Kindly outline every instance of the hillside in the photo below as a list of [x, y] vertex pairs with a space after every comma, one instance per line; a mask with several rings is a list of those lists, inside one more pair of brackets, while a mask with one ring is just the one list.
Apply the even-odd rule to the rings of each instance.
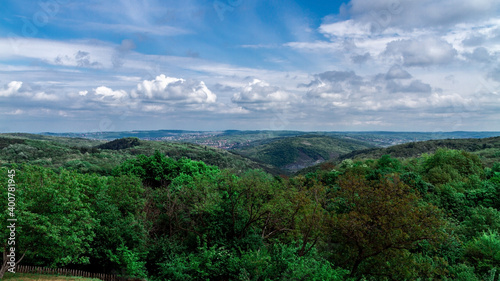
[[423, 153], [432, 154], [439, 148], [444, 148], [462, 150], [478, 155], [485, 166], [490, 167], [496, 162], [500, 162], [500, 137], [492, 137], [479, 139], [474, 138], [464, 139], [448, 139], [432, 140], [408, 143], [382, 148], [373, 148], [358, 150], [342, 155], [338, 158], [330, 161], [327, 163], [323, 163], [316, 166], [307, 168], [298, 172], [301, 174], [319, 169], [322, 165], [338, 163], [346, 159], [358, 160], [369, 159], [377, 159], [384, 155], [390, 155], [397, 158], [407, 158], [420, 157]]
[[168, 141], [185, 142], [225, 149], [231, 149], [246, 145], [256, 141], [263, 141], [278, 138], [301, 136], [313, 134], [332, 137], [356, 140], [379, 147], [386, 147], [404, 143], [437, 139], [485, 138], [490, 137], [500, 136], [500, 132], [463, 132], [459, 131], [453, 132], [398, 132], [370, 131], [348, 132], [323, 131], [317, 132], [275, 130], [250, 130], [244, 131], [236, 130], [214, 131], [195, 131], [173, 130], [155, 130], [141, 131], [105, 132], [67, 133], [42, 133], [42, 135], [57, 137], [86, 138], [96, 140], [103, 140], [110, 141], [116, 139], [127, 138], [131, 137], [145, 140]]
[[105, 175], [110, 173], [112, 168], [126, 160], [133, 158], [137, 155], [142, 154], [149, 156], [158, 151], [177, 160], [184, 157], [194, 160], [200, 160], [210, 165], [215, 165], [222, 169], [231, 169], [237, 172], [253, 169], [262, 169], [273, 174], [283, 173], [270, 165], [261, 164], [236, 154], [220, 149], [188, 143], [177, 143], [139, 140], [135, 138], [120, 139], [109, 142], [79, 138], [70, 138], [25, 134], [0, 134], [0, 166], [12, 163], [29, 163], [56, 169], [61, 167], [86, 173], [93, 172]]
[[293, 172], [319, 163], [337, 158], [342, 155], [353, 151], [373, 147], [370, 145], [356, 140], [337, 138], [319, 135], [308, 135], [301, 136], [254, 141], [247, 144], [239, 146], [231, 150], [232, 151], [259, 162], [272, 165], [289, 172]]

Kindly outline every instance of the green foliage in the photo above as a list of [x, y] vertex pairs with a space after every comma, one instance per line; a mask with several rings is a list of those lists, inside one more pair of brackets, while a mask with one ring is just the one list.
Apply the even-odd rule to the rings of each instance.
[[300, 169], [311, 166], [320, 162], [326, 161], [337, 158], [341, 155], [357, 149], [363, 149], [371, 146], [365, 143], [359, 141], [326, 136], [311, 135], [292, 137], [280, 138], [262, 141], [257, 141], [248, 145], [233, 149], [233, 151], [240, 154], [260, 162], [267, 163], [285, 170], [289, 172], [294, 172]]
[[478, 236], [483, 233], [489, 231], [493, 231], [500, 232], [500, 211], [497, 209], [491, 207], [487, 208], [483, 206], [480, 206], [472, 209], [469, 216], [462, 222], [461, 233], [466, 236], [467, 241], [468, 240]]
[[475, 268], [462, 263], [450, 266], [450, 270], [449, 274], [450, 278], [445, 277], [444, 281], [445, 280], [449, 280], [468, 281], [480, 281], [481, 279], [477, 276], [475, 272]]
[[426, 159], [423, 165], [423, 173], [427, 181], [435, 185], [450, 183], [454, 181], [465, 182], [472, 176], [484, 177], [484, 173], [483, 166], [479, 158], [475, 155], [463, 151], [453, 150], [438, 149], [435, 154]]
[[473, 139], [469, 138], [465, 139], [456, 139], [434, 140], [422, 141], [395, 145], [384, 148], [369, 149], [363, 150], [358, 150], [341, 156], [339, 160], [350, 159], [377, 159], [384, 155], [391, 155], [391, 157], [404, 158], [414, 158], [419, 157], [424, 154], [432, 154], [441, 149], [449, 149], [465, 151], [480, 156], [484, 165], [489, 166], [496, 162], [500, 162], [500, 137], [493, 137], [491, 138]]
[[145, 205], [144, 192], [140, 180], [134, 177], [126, 176], [108, 177], [97, 180], [92, 187], [91, 200], [95, 218], [99, 221], [98, 225], [94, 227], [95, 238], [91, 244], [92, 248], [92, 253], [91, 262], [97, 270], [108, 272], [116, 272], [122, 275], [131, 276], [144, 277], [145, 273], [144, 262], [137, 260], [145, 253], [147, 234], [145, 226], [143, 210]]
[[349, 273], [349, 271], [344, 269], [334, 267], [333, 264], [322, 258], [316, 250], [314, 249], [304, 256], [296, 256], [300, 249], [292, 246], [288, 246], [280, 244], [275, 244], [271, 252], [272, 254], [271, 262], [274, 267], [273, 272], [273, 276], [281, 276], [273, 280], [343, 280]]
[[[500, 163], [484, 168], [482, 161], [495, 153], [495, 139], [476, 147], [482, 151], [481, 157], [464, 151], [441, 149], [418, 158], [402, 159], [392, 153], [383, 153], [379, 159], [357, 160], [346, 159], [338, 165], [322, 165], [324, 169], [289, 178], [269, 175], [261, 170], [247, 169], [252, 166], [239, 156], [196, 145], [127, 140], [117, 140], [112, 147], [119, 150], [95, 148], [100, 142], [64, 139], [58, 142], [52, 138], [17, 135], [0, 138], [0, 159], [3, 165], [17, 169], [16, 213], [19, 217], [17, 228], [19, 252], [27, 252], [22, 263], [45, 266], [63, 266], [156, 280], [383, 280], [495, 280], [500, 261]], [[288, 141], [278, 140], [262, 144], [275, 146], [277, 153], [271, 158], [292, 156], [301, 141], [303, 146], [298, 151], [302, 158], [326, 157], [318, 136], [305, 136]], [[421, 149], [423, 144], [417, 143], [407, 149]], [[4, 228], [2, 232], [4, 242], [10, 232]], [[0, 166], [0, 173], [5, 178], [6, 168]], [[1, 193], [6, 203], [7, 190], [3, 189]], [[8, 213], [3, 210], [1, 219], [6, 220]], [[213, 163], [233, 170], [222, 170]], [[13, 162], [41, 165], [17, 165]]]
[[[436, 242], [444, 237], [444, 233], [440, 230], [444, 223], [437, 208], [421, 201], [415, 193], [397, 177], [383, 177], [375, 181], [369, 181], [361, 175], [348, 173], [339, 178], [339, 189], [331, 195], [344, 206], [341, 211], [337, 211], [332, 220], [332, 242], [336, 243], [340, 249], [339, 254], [333, 256], [337, 264], [346, 264], [350, 270], [353, 277], [378, 273], [373, 269], [378, 269], [387, 262], [388, 258], [401, 257], [394, 260], [394, 264], [400, 264], [411, 250], [417, 248], [417, 243], [423, 241]], [[394, 274], [395, 267], [390, 267], [385, 274]], [[406, 266], [410, 266], [412, 262], [403, 262]]]
[[413, 189], [419, 192], [422, 196], [426, 196], [428, 192], [433, 192], [435, 189], [433, 185], [425, 181], [421, 175], [415, 172], [406, 172], [401, 175], [401, 179], [405, 184], [409, 186]]
[[99, 145], [96, 147], [100, 149], [119, 150], [126, 149], [140, 145], [140, 141], [138, 138], [132, 137], [128, 137], [130, 138], [123, 138], [114, 140], [110, 142], [108, 142], [104, 144]]
[[368, 179], [375, 180], [382, 176], [389, 174], [402, 172], [401, 171], [402, 167], [401, 162], [397, 159], [393, 158], [392, 159], [390, 155], [384, 155], [379, 159], [377, 160], [375, 166], [370, 172], [367, 176]]
[[20, 139], [16, 139], [0, 137], [0, 149], [3, 149], [13, 144], [24, 144], [25, 142], [24, 140]]
[[[92, 212], [87, 195], [88, 187], [81, 182], [86, 182], [85, 175], [64, 171], [59, 174], [45, 168], [24, 165], [14, 167], [16, 174], [15, 178], [16, 186], [16, 205], [15, 214], [17, 219], [16, 226], [16, 247], [18, 255], [25, 252], [24, 260], [32, 264], [54, 266], [62, 266], [70, 264], [84, 264], [89, 262], [90, 244], [95, 235], [92, 230], [97, 222], [92, 216]], [[10, 232], [4, 227], [1, 232], [3, 241], [7, 241]], [[0, 174], [3, 179], [7, 179], [7, 169], [0, 167]], [[7, 202], [7, 189], [2, 187], [2, 194], [3, 202]], [[2, 212], [2, 220], [6, 221], [8, 213]]]
[[185, 181], [189, 182], [191, 177], [210, 171], [215, 171], [219, 169], [208, 166], [202, 162], [194, 161], [184, 158], [177, 161], [160, 153], [159, 151], [156, 151], [154, 155], [149, 157], [144, 155], [140, 155], [135, 159], [128, 160], [113, 170], [113, 175], [133, 175], [142, 179], [144, 183], [144, 185], [152, 187], [168, 186], [174, 179], [182, 175]]
[[74, 138], [59, 138], [27, 134], [3, 134], [0, 141], [0, 165], [8, 166], [12, 163], [27, 163], [40, 165], [57, 171], [60, 167], [83, 173], [97, 173], [101, 175], [111, 175], [112, 169], [129, 159], [135, 159], [136, 155], [142, 154], [150, 157], [157, 151], [176, 160], [187, 158], [197, 161], [202, 161], [209, 165], [230, 169], [237, 173], [241, 173], [249, 169], [259, 168], [275, 174], [281, 174], [280, 170], [268, 165], [257, 163], [247, 158], [226, 151], [193, 144], [172, 143], [142, 140], [137, 143], [136, 138], [128, 138], [124, 140], [117, 140], [112, 146], [120, 150], [95, 148], [104, 143], [102, 141]]
[[136, 252], [132, 251], [126, 246], [123, 244], [116, 249], [116, 254], [112, 253], [109, 249], [108, 257], [111, 262], [113, 262], [122, 267], [122, 275], [127, 277], [132, 276], [142, 278], [146, 278], [147, 274], [145, 268], [146, 262], [141, 259], [140, 255]]
[[483, 234], [475, 238], [466, 245], [466, 256], [469, 262], [473, 264], [478, 272], [484, 274], [500, 266], [500, 237], [496, 231], [489, 231], [487, 232], [483, 232]]
[[269, 249], [264, 247], [256, 250], [251, 250], [240, 254], [227, 248], [214, 246], [208, 248], [206, 244], [201, 246], [194, 253], [171, 256], [167, 261], [160, 263], [161, 272], [158, 280], [319, 280], [343, 280], [349, 272], [343, 269], [336, 268], [329, 262], [318, 256], [317, 251], [312, 251], [306, 256], [297, 256], [297, 247], [280, 244], [275, 244]]

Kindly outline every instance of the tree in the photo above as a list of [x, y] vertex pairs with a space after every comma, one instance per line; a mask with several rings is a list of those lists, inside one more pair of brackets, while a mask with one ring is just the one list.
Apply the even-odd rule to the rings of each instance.
[[[338, 191], [333, 192], [332, 197], [336, 202], [336, 211], [331, 222], [332, 242], [336, 251], [342, 253], [335, 256], [336, 264], [345, 265], [351, 272], [351, 277], [374, 274], [391, 274], [377, 271], [389, 259], [403, 261], [405, 256], [410, 254], [409, 250], [415, 249], [419, 242], [426, 241], [435, 242], [445, 235], [441, 230], [444, 224], [439, 210], [435, 207], [422, 201], [414, 191], [401, 181], [397, 175], [385, 176], [373, 181], [369, 181], [362, 175], [347, 172], [338, 179]], [[402, 264], [410, 266], [410, 262]]]
[[484, 274], [500, 266], [500, 237], [496, 231], [490, 231], [486, 232], [483, 232], [483, 234], [475, 238], [466, 245], [466, 256], [470, 262], [474, 264], [476, 268], [479, 272]]
[[172, 158], [166, 156], [158, 151], [155, 151], [154, 155], [149, 157], [144, 155], [139, 155], [134, 159], [127, 160], [113, 170], [113, 175], [132, 175], [138, 177], [143, 180], [143, 184], [148, 187], [158, 188], [168, 186], [177, 177], [181, 175], [189, 176], [189, 177], [211, 171], [217, 171], [218, 168], [206, 165], [206, 164], [200, 161], [194, 161], [189, 159], [183, 158], [177, 161]]
[[483, 177], [484, 175], [483, 165], [478, 156], [464, 151], [443, 149], [438, 149], [434, 155], [427, 157], [423, 164], [423, 171], [422, 173], [427, 181], [435, 185], [439, 185], [449, 183], [454, 181], [459, 182], [467, 182], [471, 176]]
[[147, 236], [145, 217], [143, 212], [145, 204], [144, 191], [139, 178], [128, 176], [120, 176], [118, 177], [99, 177], [96, 184], [88, 183], [91, 187], [89, 196], [94, 217], [99, 223], [94, 227], [95, 239], [91, 242], [92, 254], [90, 260], [92, 269], [101, 272], [112, 272], [126, 276], [145, 277], [145, 272], [144, 263], [141, 259], [146, 250]]
[[[56, 267], [71, 264], [84, 264], [89, 262], [90, 243], [94, 236], [92, 229], [97, 222], [93, 217], [86, 193], [86, 186], [81, 184], [83, 175], [63, 170], [59, 175], [46, 168], [25, 165], [13, 168], [15, 172], [15, 190], [16, 206], [13, 212], [17, 219], [15, 223], [16, 239], [13, 245], [6, 245], [11, 231], [4, 226], [0, 232], [2, 236], [4, 257], [6, 252], [14, 245], [17, 263], [24, 260], [32, 264]], [[0, 174], [3, 179], [7, 178], [7, 169], [0, 167]], [[2, 188], [1, 194], [4, 202], [7, 202], [7, 189]], [[7, 222], [8, 212], [2, 212], [2, 221]], [[6, 270], [5, 259], [0, 273], [2, 277]]]

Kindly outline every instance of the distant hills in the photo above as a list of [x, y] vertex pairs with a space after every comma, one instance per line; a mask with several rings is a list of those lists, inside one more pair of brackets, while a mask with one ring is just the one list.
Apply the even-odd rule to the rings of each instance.
[[346, 159], [360, 159], [377, 158], [386, 154], [399, 158], [418, 157], [424, 153], [431, 153], [441, 147], [466, 150], [480, 156], [484, 164], [488, 166], [500, 159], [500, 132], [340, 132], [262, 131], [241, 131], [233, 130], [216, 132], [168, 130], [155, 131], [110, 132], [88, 133], [71, 133], [63, 134], [55, 133], [33, 134], [20, 133], [0, 134], [0, 164], [17, 163], [32, 163], [56, 169], [62, 167], [83, 172], [109, 173], [114, 166], [139, 154], [151, 155], [157, 150], [176, 159], [183, 157], [202, 161], [210, 165], [241, 171], [252, 169], [262, 169], [275, 175], [306, 172], [319, 168], [323, 165], [334, 164]]
[[288, 172], [292, 172], [326, 161], [337, 158], [342, 155], [354, 151], [369, 148], [374, 146], [365, 142], [349, 139], [319, 135], [306, 135], [298, 136], [254, 141], [242, 146], [231, 149], [231, 151], [242, 155], [258, 162], [272, 165]]
[[184, 157], [199, 161], [225, 169], [231, 169], [237, 173], [252, 169], [262, 169], [273, 174], [280, 174], [282, 171], [270, 165], [256, 162], [237, 154], [220, 149], [188, 143], [164, 142], [140, 140], [136, 138], [126, 138], [108, 142], [100, 140], [93, 140], [81, 138], [70, 138], [28, 134], [0, 134], [0, 165], [5, 165], [9, 163], [29, 163], [57, 169], [61, 167], [82, 172], [93, 172], [105, 175], [110, 173], [113, 167], [128, 159], [135, 158], [137, 154], [153, 155], [156, 150], [175, 159]]
[[377, 159], [384, 155], [390, 155], [397, 158], [410, 158], [419, 157], [425, 154], [429, 154], [434, 153], [437, 149], [442, 148], [462, 150], [478, 155], [485, 166], [490, 167], [493, 163], [500, 162], [500, 137], [492, 137], [479, 139], [474, 138], [462, 139], [455, 139], [433, 140], [414, 142], [382, 148], [372, 148], [359, 150], [344, 154], [336, 159], [317, 165], [309, 167], [297, 172], [302, 174], [325, 167], [329, 164], [336, 164], [346, 159], [358, 160], [369, 159]]
[[407, 158], [414, 157], [418, 157], [425, 153], [434, 153], [439, 148], [444, 148], [462, 150], [479, 155], [485, 164], [487, 165], [493, 161], [500, 161], [500, 137], [493, 137], [491, 138], [475, 139], [471, 138], [467, 139], [457, 139], [433, 140], [409, 143], [383, 148], [378, 148], [354, 151], [350, 153], [341, 156], [338, 160], [349, 159], [373, 159], [378, 158], [383, 155], [389, 154], [393, 157]]
[[379, 131], [348, 132], [322, 131], [289, 131], [283, 130], [279, 131], [265, 130], [242, 131], [238, 130], [212, 131], [161, 130], [138, 130], [136, 131], [114, 132], [61, 133], [42, 133], [42, 135], [63, 137], [80, 138], [85, 138], [97, 140], [111, 140], [129, 137], [134, 137], [144, 140], [188, 142], [220, 148], [229, 149], [254, 141], [270, 139], [282, 137], [288, 137], [308, 135], [312, 134], [351, 139], [362, 141], [375, 146], [384, 147], [411, 142], [439, 139], [485, 138], [490, 137], [500, 136], [500, 132], [465, 132], [461, 131], [453, 132], [401, 132]]

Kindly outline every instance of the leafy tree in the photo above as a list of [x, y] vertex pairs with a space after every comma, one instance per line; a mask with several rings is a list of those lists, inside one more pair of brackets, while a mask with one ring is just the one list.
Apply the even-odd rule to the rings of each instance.
[[134, 137], [129, 137], [127, 138], [123, 138], [114, 140], [110, 142], [97, 146], [97, 148], [103, 149], [118, 150], [125, 149], [140, 145], [140, 141], [138, 138]]
[[[444, 236], [442, 229], [444, 222], [438, 209], [430, 204], [425, 203], [405, 184], [397, 176], [391, 177], [383, 177], [375, 181], [368, 181], [365, 177], [351, 173], [347, 173], [339, 178], [339, 189], [331, 195], [337, 202], [337, 210], [333, 217], [331, 225], [332, 229], [331, 241], [339, 254], [334, 256], [336, 264], [345, 265], [351, 272], [351, 276], [359, 276], [375, 273], [374, 269], [383, 264], [390, 258], [396, 263], [404, 261], [403, 256], [411, 252], [407, 252], [416, 248], [419, 242], [425, 241], [436, 242]], [[403, 263], [410, 267], [411, 263]]]
[[434, 154], [426, 159], [423, 164], [423, 174], [427, 181], [435, 185], [445, 184], [454, 181], [460, 181], [464, 182], [468, 181], [470, 176], [474, 176], [484, 177], [484, 171], [483, 166], [478, 156], [464, 151], [442, 149], [438, 149]]
[[401, 162], [397, 159], [393, 158], [392, 159], [390, 155], [383, 155], [381, 158], [376, 161], [375, 167], [371, 170], [369, 174], [367, 175], [368, 179], [376, 180], [377, 179], [382, 175], [401, 172], [402, 166]]
[[[15, 247], [18, 262], [23, 260], [28, 263], [55, 267], [71, 264], [84, 264], [89, 262], [90, 243], [94, 237], [92, 229], [97, 221], [93, 218], [87, 194], [87, 187], [81, 183], [84, 176], [73, 172], [62, 171], [59, 175], [46, 168], [25, 165], [13, 167], [15, 174], [14, 180], [16, 185], [15, 195], [16, 201], [15, 217], [18, 219], [15, 223], [16, 235], [15, 245], [6, 245], [11, 231], [5, 227], [1, 231], [4, 256], [11, 247]], [[0, 167], [0, 174], [3, 179], [7, 178], [7, 169]], [[2, 194], [3, 202], [7, 202], [7, 188], [2, 188]], [[7, 222], [8, 213], [2, 212], [2, 220]], [[0, 274], [4, 273], [6, 269], [5, 259]]]
[[488, 208], [481, 206], [471, 209], [471, 214], [462, 222], [460, 231], [466, 238], [468, 240], [478, 236], [485, 232], [492, 231], [500, 232], [500, 211], [490, 207]]
[[175, 178], [182, 174], [189, 176], [203, 173], [210, 170], [218, 170], [217, 168], [209, 166], [200, 161], [195, 161], [184, 158], [177, 161], [164, 155], [157, 150], [152, 156], [139, 155], [134, 159], [127, 160], [113, 170], [113, 175], [133, 175], [142, 179], [145, 186], [149, 186], [155, 188], [168, 186], [172, 181]]
[[478, 272], [484, 274], [500, 266], [500, 237], [496, 231], [489, 231], [487, 232], [483, 232], [483, 234], [475, 238], [466, 245], [466, 256], [470, 262], [474, 265]]
[[89, 196], [92, 204], [91, 207], [94, 212], [94, 217], [99, 223], [94, 227], [95, 237], [91, 244], [92, 248], [92, 255], [90, 261], [94, 271], [115, 273], [126, 276], [146, 277], [143, 257], [146, 253], [147, 233], [145, 225], [145, 219], [143, 211], [145, 206], [144, 191], [141, 185], [140, 179], [128, 176], [121, 176], [119, 177], [102, 177], [98, 178], [95, 184], [89, 183], [89, 185], [93, 187]]

